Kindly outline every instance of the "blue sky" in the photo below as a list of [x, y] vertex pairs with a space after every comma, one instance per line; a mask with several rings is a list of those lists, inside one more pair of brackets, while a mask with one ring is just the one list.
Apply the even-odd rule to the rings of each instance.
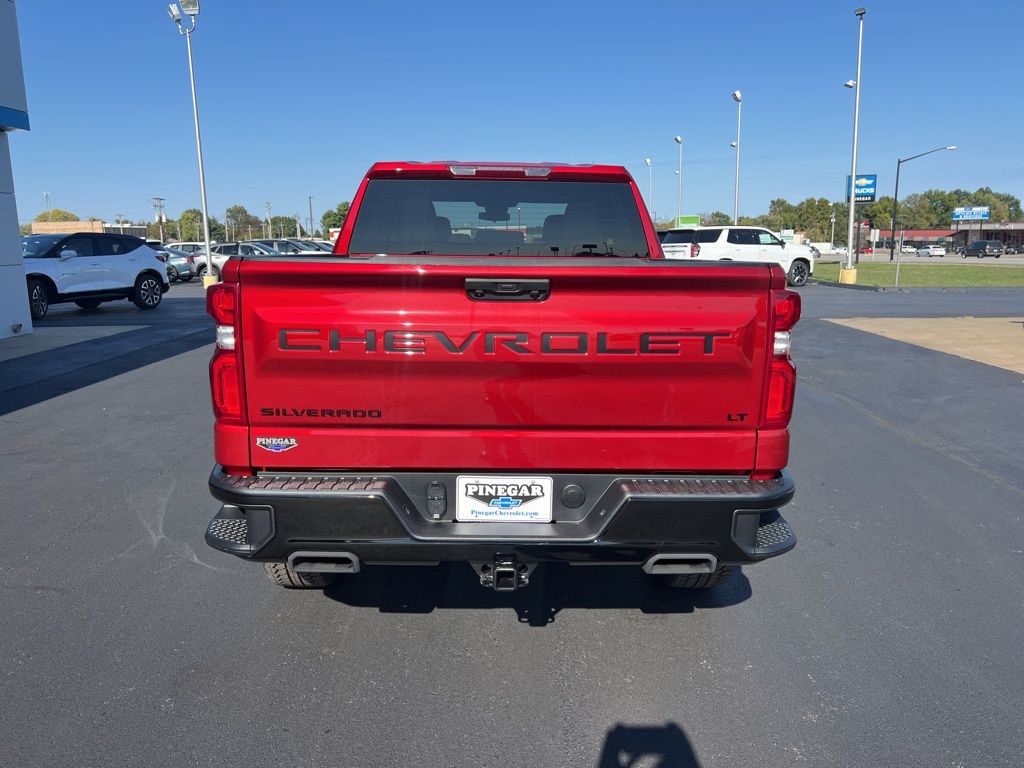
[[[647, 194], [646, 156], [654, 159], [654, 209], [671, 216], [676, 206], [677, 133], [684, 137], [684, 212], [732, 210], [736, 107], [729, 94], [738, 87], [744, 94], [741, 214], [763, 213], [772, 198], [840, 197], [849, 162], [854, 95], [841, 84], [856, 73], [856, 4], [824, 0], [789, 2], [575, 2], [350, 2], [339, 0], [204, 0], [194, 44], [211, 213], [240, 202], [260, 216], [269, 200], [275, 214], [306, 215], [307, 195], [314, 195], [315, 215], [350, 196], [373, 160], [438, 158], [624, 163]], [[43, 191], [50, 190], [53, 206], [112, 220], [115, 214], [152, 219], [151, 196], [164, 196], [171, 216], [199, 202], [185, 47], [159, 0], [106, 0], [102, 4], [21, 0], [18, 9], [32, 130], [11, 136], [20, 220], [27, 221], [44, 208]], [[1007, 1], [974, 5], [982, 17], [973, 21], [962, 2], [889, 0], [869, 7], [866, 15], [859, 172], [879, 174], [880, 192], [891, 195], [896, 158], [951, 143], [961, 147], [904, 165], [900, 195], [933, 187], [991, 188], [1024, 196], [1024, 124], [1019, 47], [1013, 42], [1024, 28], [1024, 5]]]

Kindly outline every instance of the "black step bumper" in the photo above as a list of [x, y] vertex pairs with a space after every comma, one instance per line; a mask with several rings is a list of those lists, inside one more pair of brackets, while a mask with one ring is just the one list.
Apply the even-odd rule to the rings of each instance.
[[[490, 560], [497, 553], [514, 553], [521, 562], [557, 560], [579, 563], [642, 563], [657, 553], [709, 553], [725, 564], [752, 563], [782, 554], [795, 546], [796, 536], [778, 510], [793, 498], [795, 486], [788, 472], [773, 480], [753, 481], [743, 477], [634, 476], [555, 474], [553, 523], [454, 522], [455, 473], [392, 473], [373, 476], [332, 474], [231, 476], [216, 465], [210, 477], [211, 494], [224, 504], [208, 526], [205, 539], [211, 547], [251, 560], [284, 561], [290, 553], [345, 550], [366, 563], [425, 563]], [[447, 489], [448, 505], [441, 520], [427, 514], [431, 496], [436, 496], [437, 482]], [[584, 489], [585, 499], [574, 507], [564, 505], [559, 490], [572, 483]]]

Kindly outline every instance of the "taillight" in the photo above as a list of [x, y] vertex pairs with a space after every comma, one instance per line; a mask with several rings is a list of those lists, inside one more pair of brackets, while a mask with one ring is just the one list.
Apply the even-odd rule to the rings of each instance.
[[231, 423], [244, 423], [244, 383], [237, 348], [239, 341], [239, 319], [237, 299], [237, 283], [217, 283], [207, 290], [207, 312], [216, 321], [216, 347], [210, 367], [211, 396], [215, 418], [219, 421]]
[[761, 428], [778, 428], [787, 426], [792, 416], [796, 381], [796, 370], [790, 357], [791, 345], [791, 330], [801, 317], [801, 294], [788, 290], [776, 289], [771, 292], [771, 302], [772, 356], [768, 372], [767, 390], [761, 420]]
[[156, 255], [157, 259], [165, 263], [168, 261], [168, 253], [158, 252]]
[[690, 245], [690, 257], [695, 258], [699, 257], [700, 251], [700, 245], [693, 241]]

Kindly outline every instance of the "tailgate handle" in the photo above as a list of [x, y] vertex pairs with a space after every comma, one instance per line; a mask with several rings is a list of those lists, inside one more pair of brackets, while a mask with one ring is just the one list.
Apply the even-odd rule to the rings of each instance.
[[544, 301], [550, 296], [550, 281], [546, 279], [499, 279], [465, 278], [465, 290], [469, 299], [476, 301]]

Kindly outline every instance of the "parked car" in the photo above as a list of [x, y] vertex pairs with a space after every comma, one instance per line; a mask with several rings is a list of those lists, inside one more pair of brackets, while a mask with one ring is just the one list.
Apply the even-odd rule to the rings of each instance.
[[50, 306], [58, 303], [73, 302], [83, 309], [97, 309], [102, 302], [129, 299], [141, 309], [153, 309], [160, 305], [163, 295], [169, 288], [166, 263], [142, 239], [127, 235], [92, 233], [33, 235], [23, 237], [21, 243], [32, 319], [44, 319]]
[[276, 238], [272, 239], [264, 239], [253, 241], [282, 254], [307, 253], [316, 253], [321, 252], [320, 248], [305, 241], [287, 238]]
[[[206, 300], [218, 330], [209, 376], [215, 421], [210, 491], [220, 503], [204, 539], [220, 551], [263, 565], [273, 583], [288, 588], [319, 588], [364, 566], [471, 562], [481, 585], [501, 592], [526, 587], [540, 561], [613, 566], [644, 572], [678, 588], [709, 588], [725, 582], [736, 567], [784, 554], [797, 538], [780, 512], [796, 490], [787, 466], [797, 373], [789, 356], [792, 329], [800, 317], [801, 296], [783, 287], [785, 277], [773, 258], [754, 263], [665, 259], [633, 181], [624, 167], [382, 163], [371, 167], [349, 214], [355, 227], [340, 237], [338, 252], [360, 258], [314, 259], [298, 255], [231, 259]], [[520, 207], [538, 224], [527, 231], [495, 228]], [[456, 255], [457, 267], [429, 254]], [[347, 596], [368, 586], [357, 581]]]
[[901, 253], [906, 254], [916, 254], [918, 250], [918, 247], [913, 245], [904, 244], [901, 248]]
[[188, 253], [196, 254], [205, 251], [205, 243], [192, 241], [183, 241], [179, 242], [171, 242], [167, 244], [167, 247], [182, 251]]
[[[258, 242], [252, 241], [228, 241], [211, 246], [211, 258], [215, 274], [219, 275], [226, 261], [233, 256], [274, 255], [276, 251]], [[205, 259], [197, 256], [199, 275], [203, 276], [206, 270]]]
[[1004, 247], [1004, 255], [1014, 255], [1020, 253], [1020, 246], [1013, 244], [1006, 244]]
[[946, 254], [946, 250], [944, 246], [933, 244], [927, 244], [929, 245], [924, 245], [918, 248], [917, 253], [918, 256], [923, 256], [930, 257], [935, 256], [944, 257]]
[[195, 274], [194, 260], [191, 254], [168, 247], [158, 240], [147, 240], [146, 244], [155, 251], [167, 265], [167, 276], [171, 283], [181, 281], [186, 282], [191, 281]]
[[989, 240], [982, 240], [970, 243], [962, 254], [963, 259], [971, 256], [979, 258], [983, 258], [987, 256], [992, 256], [998, 259], [1003, 255], [1003, 247], [1001, 241]]
[[694, 228], [676, 228], [668, 230], [662, 240], [662, 248], [666, 258], [685, 259], [751, 261], [766, 261], [779, 263], [786, 272], [789, 283], [797, 286], [804, 285], [814, 271], [815, 255], [807, 246], [784, 243], [779, 237], [766, 228], [743, 226], [703, 226]]

